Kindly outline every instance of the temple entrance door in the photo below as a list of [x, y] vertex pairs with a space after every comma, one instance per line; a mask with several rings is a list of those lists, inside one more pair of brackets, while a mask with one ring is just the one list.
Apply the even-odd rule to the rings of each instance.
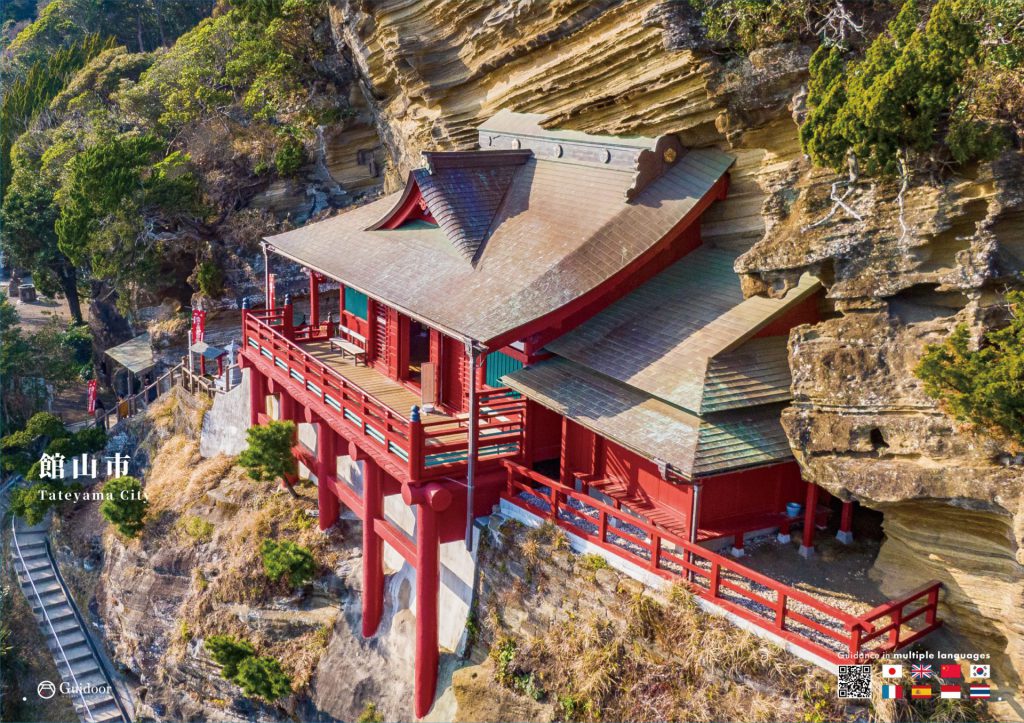
[[421, 380], [423, 363], [430, 361], [430, 331], [428, 327], [410, 318], [408, 326], [408, 365], [406, 378], [411, 382], [419, 384]]
[[440, 400], [449, 411], [460, 412], [465, 410], [468, 390], [467, 383], [467, 366], [465, 346], [463, 342], [447, 336], [442, 336], [441, 360], [442, 366]]

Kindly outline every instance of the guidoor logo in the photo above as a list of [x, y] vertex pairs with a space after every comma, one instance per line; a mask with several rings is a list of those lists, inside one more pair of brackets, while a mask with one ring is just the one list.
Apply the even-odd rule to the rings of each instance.
[[56, 693], [56, 687], [52, 681], [44, 680], [37, 685], [37, 695], [41, 698], [47, 700], [53, 698]]

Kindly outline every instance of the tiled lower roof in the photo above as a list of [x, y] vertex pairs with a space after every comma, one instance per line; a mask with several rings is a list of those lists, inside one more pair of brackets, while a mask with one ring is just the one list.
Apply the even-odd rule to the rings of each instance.
[[749, 409], [719, 412], [698, 417], [641, 391], [603, 376], [564, 359], [553, 358], [522, 369], [504, 377], [504, 382], [540, 404], [647, 458], [664, 460], [677, 473], [689, 479], [739, 469], [785, 461], [792, 457], [788, 441], [780, 421], [781, 404], [764, 405]]
[[[731, 369], [733, 380], [740, 381], [745, 370], [763, 378], [764, 384], [778, 391], [789, 385], [778, 378], [778, 363], [767, 363], [765, 369], [756, 369], [758, 360], [745, 362], [738, 356], [719, 364], [708, 381], [710, 360], [735, 351], [769, 323], [817, 292], [821, 284], [808, 274], [782, 298], [744, 297], [733, 267], [737, 254], [703, 245], [569, 333], [546, 345], [551, 352], [697, 414], [738, 405], [746, 388], [754, 395], [748, 404], [761, 404], [762, 386], [738, 384], [722, 389]], [[710, 401], [705, 399], [709, 380], [712, 384]]]
[[791, 398], [791, 375], [788, 358], [787, 336], [772, 336], [750, 340], [734, 351], [714, 357], [708, 361], [701, 412], [705, 413], [769, 403], [786, 402]]

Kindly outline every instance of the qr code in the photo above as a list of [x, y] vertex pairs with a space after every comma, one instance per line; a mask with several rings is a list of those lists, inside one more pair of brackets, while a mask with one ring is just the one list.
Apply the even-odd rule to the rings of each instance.
[[838, 679], [838, 697], [850, 699], [866, 699], [870, 697], [872, 665], [846, 665], [839, 666]]

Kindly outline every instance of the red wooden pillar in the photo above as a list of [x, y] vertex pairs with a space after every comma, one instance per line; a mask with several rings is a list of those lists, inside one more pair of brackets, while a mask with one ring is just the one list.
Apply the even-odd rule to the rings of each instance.
[[319, 296], [320, 276], [315, 272], [309, 269], [310, 306], [310, 327], [314, 330], [318, 330], [320, 321], [319, 308]]
[[844, 544], [851, 544], [853, 540], [852, 529], [853, 501], [843, 501], [840, 526], [836, 536], [838, 540]]
[[420, 504], [417, 509], [416, 544], [417, 563], [416, 568], [416, 640], [414, 690], [415, 700], [414, 712], [418, 718], [426, 715], [433, 703], [437, 679], [439, 658], [438, 643], [439, 544], [439, 538], [436, 514], [429, 504]]
[[804, 515], [803, 534], [802, 543], [799, 552], [803, 557], [811, 557], [814, 553], [814, 535], [816, 515], [819, 492], [818, 486], [812, 482], [808, 482], [807, 494]]
[[266, 379], [255, 365], [249, 365], [250, 379], [250, 426], [256, 426], [259, 422], [259, 414], [265, 411], [266, 407]]
[[322, 419], [318, 422], [317, 437], [317, 468], [315, 472], [317, 478], [318, 492], [319, 526], [321, 531], [325, 531], [337, 522], [339, 511], [339, 501], [334, 488], [337, 472], [336, 436], [334, 430]]
[[[295, 401], [284, 389], [280, 389], [279, 394], [279, 417], [280, 421], [292, 421], [298, 423], [297, 405]], [[295, 484], [298, 479], [297, 475], [293, 474], [286, 476], [282, 484], [289, 487]], [[293, 439], [293, 448], [297, 443], [297, 439]]]
[[363, 462], [364, 517], [363, 522], [363, 594], [362, 633], [364, 637], [371, 637], [376, 633], [381, 619], [384, 595], [383, 541], [376, 532], [374, 528], [375, 521], [383, 517], [383, 493], [380, 469], [372, 459], [367, 458]]

